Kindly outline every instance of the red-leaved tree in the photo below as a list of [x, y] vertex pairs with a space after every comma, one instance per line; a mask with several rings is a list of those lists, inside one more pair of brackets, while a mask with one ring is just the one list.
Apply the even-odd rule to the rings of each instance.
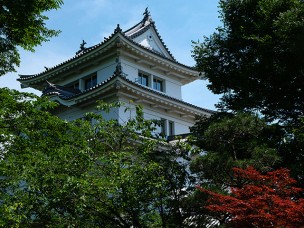
[[289, 170], [285, 169], [281, 169], [262, 174], [252, 167], [245, 169], [233, 168], [235, 178], [240, 179], [245, 183], [242, 187], [233, 187], [229, 196], [220, 194], [198, 187], [201, 191], [209, 194], [208, 205], [206, 208], [213, 212], [221, 222], [233, 227], [304, 227], [304, 199], [297, 196], [304, 190], [301, 188], [292, 187], [296, 182], [289, 174]]

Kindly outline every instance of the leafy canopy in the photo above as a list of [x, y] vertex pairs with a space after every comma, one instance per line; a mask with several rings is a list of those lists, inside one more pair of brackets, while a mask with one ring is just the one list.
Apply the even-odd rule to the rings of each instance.
[[[231, 167], [240, 167], [244, 168], [251, 165], [259, 170], [268, 171], [277, 165], [281, 160], [278, 153], [277, 148], [282, 136], [281, 130], [274, 126], [270, 126], [256, 116], [246, 113], [239, 113], [235, 115], [218, 113], [209, 118], [202, 117], [192, 129], [195, 139], [194, 144], [198, 146], [204, 152], [194, 160], [191, 165], [191, 170], [199, 175], [204, 184], [225, 188], [230, 187], [232, 178]], [[240, 185], [236, 179], [234, 185]]]
[[34, 51], [34, 47], [46, 41], [51, 37], [58, 35], [59, 31], [46, 28], [45, 22], [49, 18], [43, 14], [45, 11], [49, 11], [54, 9], [58, 9], [63, 2], [62, 0], [13, 0], [15, 1], [7, 0], [2, 0], [0, 8], [0, 76], [1, 76], [9, 72], [15, 71], [15, 69], [20, 63], [20, 58], [18, 50], [18, 47], [31, 51]]
[[194, 42], [193, 56], [196, 62], [197, 69], [203, 72], [205, 77], [210, 83], [208, 87], [214, 94], [222, 94], [221, 102], [217, 106], [223, 110], [244, 111], [257, 111], [263, 114], [269, 121], [278, 120], [285, 122], [298, 122], [298, 117], [304, 115], [304, 92], [303, 88], [304, 56], [304, 20], [304, 2], [300, 0], [278, 0], [274, 1], [264, 0], [220, 0], [220, 15], [223, 24], [211, 37], [205, 37], [203, 42]]
[[[194, 202], [191, 196], [194, 189], [194, 177], [187, 169], [190, 161], [189, 152], [192, 148], [186, 143], [178, 140], [173, 144], [168, 144], [160, 138], [151, 139], [155, 126], [154, 121], [145, 120], [140, 106], [136, 108], [137, 116], [120, 126], [116, 120], [105, 120], [99, 112], [87, 114], [85, 118], [72, 122], [66, 122], [47, 112], [55, 107], [55, 103], [50, 102], [45, 98], [40, 98], [34, 95], [7, 89], [0, 89], [0, 196], [1, 200], [0, 209], [0, 226], [9, 227], [33, 226], [40, 227], [184, 227], [190, 224], [204, 223], [204, 217], [194, 210], [190, 202]], [[104, 111], [109, 111], [113, 105], [102, 104], [98, 107]]]

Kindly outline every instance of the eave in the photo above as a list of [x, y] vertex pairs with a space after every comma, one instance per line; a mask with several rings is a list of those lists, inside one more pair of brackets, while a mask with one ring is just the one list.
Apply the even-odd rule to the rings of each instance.
[[101, 63], [103, 59], [107, 58], [111, 56], [115, 56], [117, 53], [111, 51], [115, 45], [116, 37], [119, 36], [119, 30], [115, 29], [114, 33], [110, 37], [106, 39], [102, 42], [96, 45], [86, 49], [86, 50], [63, 62], [40, 73], [32, 75], [19, 75], [18, 81], [22, 84], [32, 87], [39, 90], [43, 90], [43, 86], [40, 84], [45, 82], [43, 81], [49, 80], [55, 83], [57, 79], [74, 73], [78, 73], [88, 66], [97, 65]]
[[209, 116], [214, 113], [214, 111], [202, 108], [183, 101], [169, 96], [164, 93], [156, 91], [152, 89], [131, 81], [122, 76], [114, 75], [105, 81], [88, 90], [82, 92], [74, 96], [68, 97], [60, 97], [59, 94], [47, 94], [52, 101], [57, 101], [66, 106], [78, 106], [76, 107], [86, 106], [93, 103], [98, 99], [106, 99], [107, 97], [118, 96], [123, 96], [138, 103], [142, 103], [147, 105], [153, 108], [158, 108], [162, 109], [166, 112], [170, 113], [174, 113], [182, 117], [194, 119], [196, 115], [205, 115]]
[[141, 45], [135, 42], [124, 34], [118, 26], [111, 36], [100, 43], [87, 49], [83, 52], [73, 57], [66, 61], [35, 75], [19, 75], [19, 80], [23, 85], [32, 87], [39, 90], [43, 89], [42, 83], [46, 80], [51, 80], [52, 82], [56, 82], [57, 78], [61, 78], [68, 75], [78, 72], [89, 66], [99, 64], [105, 58], [111, 56], [119, 56], [121, 48], [125, 50], [124, 54], [128, 55], [127, 51], [131, 51], [130, 56], [136, 61], [143, 61], [152, 68], [160, 68], [168, 75], [178, 75], [183, 74], [188, 76], [183, 77], [183, 85], [199, 78], [199, 73], [191, 67], [179, 63]]

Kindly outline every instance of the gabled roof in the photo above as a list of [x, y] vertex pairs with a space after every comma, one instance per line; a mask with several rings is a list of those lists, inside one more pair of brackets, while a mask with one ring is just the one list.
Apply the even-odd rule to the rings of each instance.
[[[152, 19], [149, 12], [148, 13], [147, 8], [144, 14], [144, 18], [138, 23], [134, 26], [124, 32], [123, 33], [118, 23], [117, 27], [111, 35], [98, 44], [87, 48], [83, 46], [86, 44], [83, 40], [79, 51], [77, 51], [75, 56], [53, 67], [47, 68], [42, 72], [37, 74], [29, 75], [23, 75], [19, 74], [19, 78], [18, 81], [23, 82], [31, 81], [33, 79], [40, 78], [38, 77], [43, 76], [50, 75], [42, 80], [44, 80], [50, 77], [53, 72], [57, 74], [62, 72], [86, 61], [85, 59], [90, 59], [95, 58], [95, 53], [98, 52], [106, 46], [115, 42], [116, 37], [120, 37], [124, 38], [129, 41], [134, 45], [157, 56], [169, 61], [179, 66], [190, 70], [195, 72], [195, 68], [187, 66], [176, 61], [172, 54], [170, 52], [160, 36]], [[157, 38], [161, 44], [163, 50], [165, 50], [165, 54], [136, 42], [135, 40], [149, 29], [156, 33]], [[61, 70], [66, 66], [66, 69]]]
[[167, 53], [168, 57], [175, 61], [177, 61], [175, 59], [169, 50], [166, 45], [163, 41], [155, 25], [155, 22], [153, 21], [149, 11], [148, 12], [148, 8], [147, 7], [144, 13], [143, 12], [144, 17], [141, 21], [129, 29], [123, 32], [128, 37], [133, 40], [143, 34], [150, 29], [152, 29], [155, 33], [158, 39]]

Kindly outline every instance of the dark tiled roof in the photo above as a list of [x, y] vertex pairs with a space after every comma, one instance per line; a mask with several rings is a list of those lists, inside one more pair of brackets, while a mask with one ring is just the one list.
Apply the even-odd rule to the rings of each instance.
[[[90, 53], [92, 51], [103, 45], [115, 35], [119, 32], [124, 37], [135, 45], [161, 57], [173, 62], [184, 67], [188, 68], [192, 70], [196, 70], [192, 67], [190, 67], [181, 63], [177, 62], [166, 46], [158, 32], [153, 21], [151, 20], [153, 22], [151, 22], [141, 30], [139, 30], [131, 35], [131, 36], [126, 35], [126, 33], [137, 26], [142, 23], [142, 21], [137, 24], [130, 29], [129, 29], [124, 32], [123, 33], [121, 29], [118, 24], [117, 27], [111, 35], [98, 44], [95, 45], [88, 48], [86, 48], [79, 52], [73, 57], [67, 60], [52, 67], [48, 68], [42, 72], [37, 74], [31, 75], [19, 75], [19, 79], [16, 80], [21, 81], [27, 80], [38, 77], [44, 74], [52, 71], [57, 69], [62, 66]], [[133, 39], [141, 34], [150, 28], [152, 26], [155, 30], [164, 47], [165, 47], [171, 58], [169, 58], [158, 52], [154, 50], [152, 50], [140, 44], [135, 42]]]
[[16, 80], [20, 80], [19, 81], [31, 79], [42, 75], [53, 70], [55, 70], [63, 65], [73, 61], [80, 58], [81, 57], [96, 49], [104, 44], [110, 39], [117, 33], [121, 31], [116, 28], [112, 34], [107, 38], [106, 38], [101, 42], [100, 43], [90, 47], [80, 52], [76, 52], [79, 54], [77, 54], [73, 57], [63, 62], [58, 64], [53, 67], [48, 68], [44, 71], [37, 74], [31, 75], [20, 75], [19, 74], [20, 78]]
[[60, 97], [70, 97], [80, 93], [81, 91], [78, 89], [66, 87], [64, 86], [56, 85], [47, 81], [46, 82], [46, 86], [42, 93], [44, 94], [42, 95], [51, 94], [55, 94], [59, 96]]
[[[69, 100], [73, 98], [78, 97], [82, 95], [86, 94], [92, 91], [97, 89], [106, 84], [113, 79], [115, 75], [113, 75], [113, 76], [104, 81], [103, 82], [96, 85], [86, 90], [82, 91], [78, 90], [78, 93], [72, 94], [63, 93], [59, 93], [55, 91], [48, 90], [44, 90], [42, 96], [47, 96], [56, 95], [60, 98], [64, 100]], [[59, 87], [59, 85], [56, 85], [54, 86]]]

